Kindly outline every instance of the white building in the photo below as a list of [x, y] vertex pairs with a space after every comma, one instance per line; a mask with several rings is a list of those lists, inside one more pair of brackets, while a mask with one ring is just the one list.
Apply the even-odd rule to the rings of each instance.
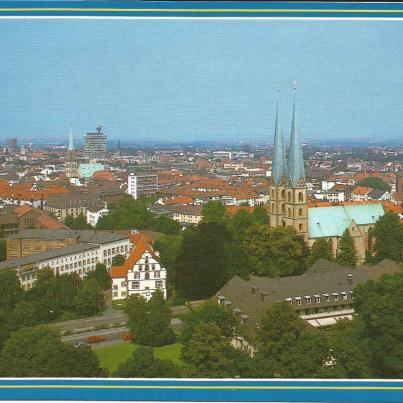
[[141, 240], [133, 249], [130, 255], [123, 266], [112, 266], [112, 300], [124, 299], [131, 295], [138, 295], [149, 301], [154, 293], [158, 288], [162, 292], [165, 298], [167, 297], [166, 284], [166, 269], [161, 266], [158, 254], [153, 250], [151, 246]]
[[158, 179], [157, 175], [136, 175], [132, 173], [128, 177], [128, 184], [127, 193], [131, 195], [134, 199], [138, 199], [141, 195], [148, 196], [156, 193], [158, 189]]
[[109, 209], [105, 206], [98, 206], [87, 209], [86, 214], [87, 223], [94, 227], [95, 227], [99, 219], [109, 213]]

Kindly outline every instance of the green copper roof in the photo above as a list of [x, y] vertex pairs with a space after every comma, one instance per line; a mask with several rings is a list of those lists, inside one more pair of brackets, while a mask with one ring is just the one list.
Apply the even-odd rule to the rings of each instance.
[[358, 225], [370, 224], [374, 224], [380, 217], [384, 215], [384, 209], [382, 204], [378, 203], [374, 203], [372, 204], [365, 204], [341, 206], [322, 207], [312, 208], [308, 208], [308, 228], [309, 238], [317, 238], [324, 237], [341, 236], [346, 228], [348, 228], [353, 219]]
[[278, 184], [285, 173], [286, 175], [286, 163], [284, 143], [282, 130], [280, 125], [279, 106], [277, 102], [276, 117], [275, 125], [274, 142], [274, 150], [272, 166], [272, 176], [275, 183]]
[[84, 164], [79, 164], [78, 171], [80, 177], [83, 178], [88, 178], [92, 177], [93, 174], [98, 171], [104, 170], [104, 165], [100, 163], [82, 163]]
[[304, 167], [303, 156], [300, 142], [296, 120], [296, 107], [295, 96], [294, 99], [292, 123], [290, 142], [289, 154], [288, 175], [294, 187], [299, 179], [305, 179], [305, 172]]

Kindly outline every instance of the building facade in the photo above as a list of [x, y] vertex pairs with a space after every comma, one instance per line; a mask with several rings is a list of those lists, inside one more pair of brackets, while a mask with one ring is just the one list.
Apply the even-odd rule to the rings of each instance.
[[306, 241], [308, 237], [308, 214], [307, 191], [303, 158], [298, 131], [296, 117], [296, 105], [294, 100], [290, 144], [288, 150], [288, 159], [280, 123], [279, 108], [277, 104], [274, 140], [274, 151], [272, 167], [272, 174], [270, 179], [268, 212], [271, 227], [284, 226], [290, 226], [294, 227], [298, 235], [302, 236]]
[[148, 196], [155, 194], [158, 190], [158, 179], [157, 175], [148, 175], [144, 174], [140, 175], [136, 175], [132, 172], [128, 177], [128, 184], [127, 193], [131, 195], [134, 199], [138, 199], [141, 195]]
[[165, 298], [167, 297], [166, 282], [166, 269], [161, 266], [159, 256], [150, 245], [140, 240], [133, 249], [130, 255], [123, 266], [113, 266], [111, 274], [112, 276], [112, 300], [124, 299], [131, 295], [137, 295], [149, 301], [156, 290], [160, 290]]
[[107, 139], [106, 135], [102, 131], [102, 127], [96, 127], [96, 133], [87, 133], [84, 138], [84, 155], [87, 160], [102, 160], [106, 159], [107, 155]]

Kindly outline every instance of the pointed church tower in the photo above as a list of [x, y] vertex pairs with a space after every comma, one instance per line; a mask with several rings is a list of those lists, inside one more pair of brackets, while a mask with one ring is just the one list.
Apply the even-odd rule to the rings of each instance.
[[293, 226], [299, 235], [303, 236], [307, 241], [308, 235], [308, 216], [307, 193], [303, 155], [297, 125], [295, 94], [294, 97], [293, 111], [291, 132], [289, 152], [288, 175], [286, 189], [285, 222], [287, 226]]
[[69, 143], [65, 161], [66, 173], [66, 177], [69, 178], [78, 178], [78, 167], [77, 158], [75, 150], [74, 139], [72, 128], [70, 128]]
[[272, 172], [269, 190], [269, 208], [268, 210], [271, 227], [276, 227], [280, 225], [284, 225], [285, 203], [285, 189], [287, 176], [287, 168], [285, 151], [283, 135], [280, 122], [279, 103], [277, 102], [275, 126], [274, 139], [274, 145], [272, 165]]

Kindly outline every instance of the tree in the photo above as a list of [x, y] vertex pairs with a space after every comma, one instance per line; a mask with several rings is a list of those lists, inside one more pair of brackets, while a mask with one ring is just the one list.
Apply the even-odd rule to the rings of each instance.
[[403, 224], [400, 223], [397, 215], [392, 212], [389, 212], [379, 218], [374, 227], [375, 242], [374, 249], [376, 259], [379, 261], [387, 258], [398, 262], [403, 260]]
[[20, 282], [17, 275], [15, 270], [9, 269], [0, 272], [0, 302], [1, 310], [5, 312], [11, 312], [23, 295], [23, 291], [21, 287]]
[[150, 301], [148, 302], [140, 296], [134, 295], [130, 296], [127, 300], [128, 326], [137, 344], [152, 346], [161, 346], [171, 344], [175, 341], [176, 337], [171, 325], [171, 313], [170, 309], [166, 303], [161, 292], [157, 290], [153, 295]]
[[[88, 273], [86, 277], [86, 279], [95, 279], [99, 286], [104, 290], [110, 289], [111, 287], [112, 280], [107, 270], [105, 265], [100, 263], [97, 263], [94, 271]], [[116, 257], [120, 256], [122, 255], [118, 255]]]
[[360, 318], [357, 317], [352, 320], [342, 320], [337, 323], [329, 334], [329, 346], [334, 364], [328, 371], [328, 377], [333, 378], [369, 378], [374, 377], [371, 368], [371, 352], [368, 339], [364, 333], [364, 326]]
[[79, 214], [78, 216], [74, 218], [74, 217], [70, 215], [66, 215], [65, 221], [64, 222], [67, 227], [77, 230], [94, 229], [91, 225], [87, 223], [86, 218], [83, 214]]
[[316, 240], [313, 245], [311, 251], [311, 253], [308, 259], [308, 266], [312, 266], [317, 260], [321, 259], [325, 259], [331, 261], [333, 260], [333, 256], [331, 248], [331, 245], [328, 240], [324, 238], [319, 238], [321, 239]]
[[7, 256], [7, 244], [5, 239], [0, 238], [0, 261], [2, 261], [6, 260]]
[[124, 363], [120, 364], [114, 376], [118, 377], [129, 378], [176, 378], [180, 377], [180, 369], [170, 360], [165, 359], [161, 360], [154, 357], [153, 349], [149, 347], [139, 346], [133, 353]]
[[208, 298], [215, 294], [219, 288], [223, 286], [230, 276], [230, 271], [228, 265], [228, 255], [226, 246], [230, 238], [229, 232], [223, 224], [212, 222], [202, 222], [196, 228], [188, 229], [183, 233], [183, 241], [177, 259], [175, 277], [175, 286], [176, 290], [182, 297], [195, 300]]
[[271, 229], [268, 225], [254, 224], [246, 234], [245, 248], [249, 255], [250, 261], [254, 272], [264, 276], [274, 277], [291, 275], [295, 273], [299, 273], [306, 267], [303, 241], [298, 237], [294, 228], [290, 227], [278, 227]]
[[235, 336], [239, 327], [239, 322], [231, 310], [225, 310], [222, 306], [210, 301], [205, 303], [196, 309], [191, 309], [189, 313], [184, 316], [182, 320], [183, 324], [181, 334], [181, 342], [186, 345], [188, 343], [194, 332], [195, 327], [202, 323], [210, 322], [218, 326], [222, 335], [229, 339]]
[[211, 201], [204, 205], [203, 204], [202, 213], [203, 218], [202, 221], [206, 223], [216, 223], [223, 224], [228, 220], [227, 210], [224, 204], [219, 201]]
[[180, 233], [181, 229], [181, 228], [180, 224], [176, 221], [167, 216], [163, 215], [156, 217], [152, 226], [152, 229], [161, 233], [169, 235], [175, 235]]
[[182, 357], [186, 363], [185, 374], [190, 377], [211, 378], [223, 378], [233, 376], [233, 364], [231, 347], [228, 340], [222, 334], [219, 327], [213, 322], [204, 322], [199, 324], [195, 327], [190, 339], [187, 344], [182, 350]]
[[261, 325], [258, 330], [258, 335], [260, 346], [255, 359], [259, 377], [291, 377], [295, 378], [314, 377], [320, 377], [325, 363], [329, 357], [329, 353], [325, 335], [318, 330], [311, 327], [300, 318], [294, 309], [285, 302], [280, 302], [271, 305], [262, 319]]
[[43, 327], [34, 328], [32, 327], [25, 327], [12, 334], [5, 344], [0, 356], [0, 377], [97, 377], [104, 376], [105, 372], [100, 368], [98, 359], [94, 352], [88, 348], [76, 349], [72, 346], [61, 342], [59, 333], [54, 329]]
[[255, 207], [252, 213], [252, 218], [254, 223], [263, 224], [268, 224], [269, 220], [269, 217], [266, 208], [263, 206], [265, 205], [259, 205]]
[[341, 236], [338, 248], [338, 252], [336, 257], [336, 261], [343, 266], [351, 267], [355, 267], [357, 260], [356, 251], [353, 240], [347, 227]]
[[403, 272], [390, 275], [385, 275], [376, 281], [372, 280], [357, 286], [354, 290], [354, 308], [364, 325], [364, 335], [369, 341], [370, 348], [372, 353], [371, 358], [371, 365], [374, 376], [378, 377], [397, 378], [403, 378]]
[[157, 241], [153, 245], [155, 250], [159, 251], [160, 255], [160, 261], [162, 266], [166, 269], [167, 273], [167, 288], [168, 296], [171, 297], [174, 293], [174, 279], [176, 270], [176, 266], [179, 252], [182, 244], [182, 235], [164, 235]]
[[376, 177], [367, 177], [362, 180], [356, 183], [356, 186], [370, 187], [371, 188], [380, 190], [385, 191], [391, 191], [391, 186], [386, 183], [382, 178]]
[[103, 310], [105, 305], [105, 297], [103, 291], [95, 279], [86, 279], [83, 283], [83, 287], [79, 289], [75, 298], [74, 299], [74, 307], [75, 311], [82, 315], [93, 315]]
[[118, 254], [112, 258], [112, 266], [120, 266], [124, 265], [125, 261], [126, 260], [124, 256], [120, 254]]

